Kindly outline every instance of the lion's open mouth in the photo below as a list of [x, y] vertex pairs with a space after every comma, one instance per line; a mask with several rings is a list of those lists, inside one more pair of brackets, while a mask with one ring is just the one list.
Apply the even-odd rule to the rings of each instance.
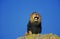
[[39, 17], [34, 17], [34, 21], [38, 21]]

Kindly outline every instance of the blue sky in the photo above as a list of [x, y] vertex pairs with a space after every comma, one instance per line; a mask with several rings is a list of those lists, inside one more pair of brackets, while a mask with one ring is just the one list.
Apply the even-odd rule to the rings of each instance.
[[20, 36], [23, 36], [27, 30], [26, 31], [28, 20], [29, 22], [29, 15], [33, 12], [35, 11], [40, 13], [42, 17], [42, 33], [40, 34], [47, 34], [52, 33], [57, 35], [60, 36], [60, 1], [58, 0], [0, 0], [0, 3], [1, 7], [0, 5], [1, 11], [0, 9], [1, 14], [0, 12], [1, 20], [0, 19], [1, 23], [0, 24], [1, 24], [0, 29], [0, 38], [3, 39], [15, 39]]

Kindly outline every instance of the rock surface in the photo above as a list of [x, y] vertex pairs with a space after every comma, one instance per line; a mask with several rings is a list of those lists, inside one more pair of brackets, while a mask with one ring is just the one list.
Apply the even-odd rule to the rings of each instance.
[[26, 36], [27, 35], [17, 38], [18, 39], [60, 39], [60, 37], [56, 36], [58, 35], [53, 34], [49, 33], [51, 34], [34, 34], [28, 35]]

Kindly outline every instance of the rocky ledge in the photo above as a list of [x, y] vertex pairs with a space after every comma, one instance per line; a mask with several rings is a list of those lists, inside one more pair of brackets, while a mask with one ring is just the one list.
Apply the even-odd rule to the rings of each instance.
[[60, 37], [59, 37], [56, 35], [51, 33], [49, 34], [35, 34], [27, 35], [20, 37], [16, 38], [19, 39], [60, 39]]

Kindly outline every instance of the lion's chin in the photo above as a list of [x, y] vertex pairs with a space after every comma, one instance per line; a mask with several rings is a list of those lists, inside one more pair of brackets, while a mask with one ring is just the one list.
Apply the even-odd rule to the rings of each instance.
[[33, 22], [34, 25], [37, 25], [41, 22], [36, 21]]

